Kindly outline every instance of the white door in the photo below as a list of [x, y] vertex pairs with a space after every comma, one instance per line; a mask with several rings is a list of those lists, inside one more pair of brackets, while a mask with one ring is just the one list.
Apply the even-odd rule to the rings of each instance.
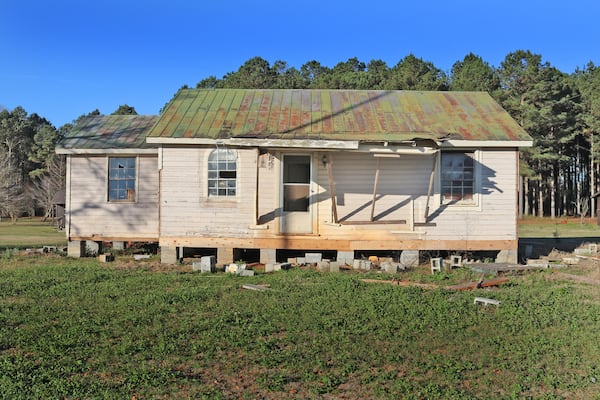
[[313, 233], [312, 223], [311, 202], [310, 194], [311, 192], [311, 155], [283, 155], [282, 182], [282, 201], [281, 205], [282, 209], [281, 224], [280, 228], [282, 233]]

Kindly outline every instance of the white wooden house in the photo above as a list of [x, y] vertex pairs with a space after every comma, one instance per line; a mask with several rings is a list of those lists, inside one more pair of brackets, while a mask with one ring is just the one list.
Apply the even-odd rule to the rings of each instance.
[[110, 115], [89, 117], [77, 124], [58, 145], [55, 152], [67, 155], [65, 210], [65, 229], [69, 243], [69, 254], [78, 256], [85, 251], [86, 242], [93, 252], [98, 250], [98, 246], [89, 246], [90, 243], [107, 241], [122, 244], [126, 242], [157, 242], [159, 237], [158, 215], [159, 183], [157, 146], [146, 143], [146, 135], [159, 117], [152, 116]]
[[[110, 160], [117, 154], [107, 147], [97, 148], [96, 160], [71, 146], [67, 208], [70, 221], [69, 240], [158, 240], [163, 262], [174, 263], [187, 247], [216, 249], [219, 263], [232, 262], [238, 249], [259, 249], [262, 262], [275, 262], [281, 249], [337, 251], [339, 258], [351, 258], [355, 251], [414, 250], [497, 251], [499, 259], [517, 262], [517, 215], [519, 147], [531, 146], [531, 137], [485, 92], [362, 91], [354, 90], [181, 90], [146, 132], [146, 144], [136, 150], [123, 144], [118, 149], [136, 160], [136, 184], [149, 188], [146, 192], [138, 188], [132, 198], [125, 191], [115, 203], [111, 198]], [[113, 226], [104, 221], [107, 215], [125, 213], [126, 208], [138, 211], [135, 224], [131, 219], [120, 220]], [[87, 189], [96, 188], [93, 197], [74, 183]], [[78, 212], [91, 218], [76, 217]]]

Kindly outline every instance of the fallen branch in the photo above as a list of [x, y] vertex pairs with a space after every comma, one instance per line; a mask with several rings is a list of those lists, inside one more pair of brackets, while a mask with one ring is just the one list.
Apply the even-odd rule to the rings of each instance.
[[458, 291], [467, 290], [472, 290], [478, 288], [482, 288], [486, 287], [495, 286], [509, 282], [509, 278], [495, 278], [497, 279], [485, 280], [481, 280], [477, 282], [469, 282], [461, 284], [449, 286], [447, 286], [443, 289], [450, 290], [460, 290]]
[[407, 287], [417, 287], [425, 289], [436, 289], [440, 286], [433, 284], [429, 284], [398, 280], [395, 279], [389, 280], [365, 279], [360, 280], [366, 283], [375, 283], [390, 284], [398, 286]]

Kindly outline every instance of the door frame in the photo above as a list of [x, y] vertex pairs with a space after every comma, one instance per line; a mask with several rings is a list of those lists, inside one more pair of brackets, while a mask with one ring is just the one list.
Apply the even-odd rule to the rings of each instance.
[[[280, 211], [279, 230], [280, 234], [298, 234], [309, 235], [314, 234], [313, 220], [314, 192], [314, 174], [315, 172], [313, 167], [314, 157], [314, 153], [302, 152], [282, 152], [281, 155], [279, 179], [279, 207]], [[284, 198], [285, 194], [284, 185], [284, 178], [285, 160], [286, 156], [305, 156], [309, 158], [309, 162], [308, 164], [310, 169], [309, 173], [308, 192], [308, 209], [304, 217], [304, 221], [306, 229], [299, 229], [298, 231], [290, 230], [287, 223], [288, 217], [284, 208]], [[298, 219], [303, 217], [297, 215]]]

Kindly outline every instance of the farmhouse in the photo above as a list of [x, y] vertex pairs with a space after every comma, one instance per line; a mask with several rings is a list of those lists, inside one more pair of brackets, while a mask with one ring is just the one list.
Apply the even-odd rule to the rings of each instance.
[[531, 137], [485, 92], [434, 92], [418, 91], [198, 89], [179, 91], [160, 116], [117, 116], [95, 117], [77, 125], [57, 148], [58, 153], [67, 154], [66, 229], [72, 255], [78, 255], [86, 242], [158, 241], [163, 263], [175, 263], [187, 248], [215, 249], [219, 263], [233, 262], [241, 251], [253, 250], [259, 254], [261, 262], [275, 262], [280, 250], [334, 251], [339, 259], [350, 259], [359, 251], [418, 250], [495, 251], [499, 260], [516, 262], [519, 147], [532, 146]]

